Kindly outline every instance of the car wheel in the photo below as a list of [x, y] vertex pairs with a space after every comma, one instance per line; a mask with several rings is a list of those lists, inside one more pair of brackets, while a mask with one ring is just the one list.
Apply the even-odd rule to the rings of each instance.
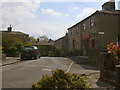
[[37, 59], [39, 57], [35, 56], [34, 59]]
[[22, 58], [21, 56], [21, 60], [24, 60], [23, 56]]

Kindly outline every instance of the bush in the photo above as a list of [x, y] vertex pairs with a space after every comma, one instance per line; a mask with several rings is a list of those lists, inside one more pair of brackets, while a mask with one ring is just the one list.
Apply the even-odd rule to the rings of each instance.
[[50, 46], [38, 46], [39, 51], [41, 52], [41, 56], [50, 56], [50, 52], [52, 52], [54, 48], [55, 47], [48, 45]]
[[7, 55], [8, 56], [19, 56], [20, 52], [22, 48], [22, 47], [26, 46], [30, 46], [33, 44], [26, 42], [25, 42], [21, 39], [13, 36], [11, 35], [2, 35], [2, 46], [3, 48], [2, 49], [3, 53]]
[[59, 49], [54, 49], [50, 54], [49, 56], [55, 56], [56, 57], [63, 56], [63, 57], [68, 55], [68, 51], [67, 50]]
[[73, 50], [75, 51], [70, 51], [69, 54], [69, 56], [77, 56], [81, 55], [81, 54], [80, 50]]
[[2, 55], [2, 46], [0, 46], [0, 55]]
[[86, 76], [82, 76], [78, 74], [73, 74], [62, 71], [64, 70], [58, 69], [54, 71], [52, 71], [52, 75], [44, 75], [40, 81], [36, 84], [34, 84], [36, 83], [32, 84], [32, 88], [48, 88], [55, 89], [68, 88], [72, 89], [83, 88], [90, 88], [90, 86], [87, 81], [87, 77]]

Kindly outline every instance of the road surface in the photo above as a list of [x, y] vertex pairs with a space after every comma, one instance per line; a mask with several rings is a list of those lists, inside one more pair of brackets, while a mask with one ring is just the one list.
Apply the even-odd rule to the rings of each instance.
[[75, 63], [74, 60], [68, 59], [70, 58], [60, 57], [42, 57], [36, 60], [29, 60], [21, 61], [21, 62], [8, 65], [2, 66], [2, 88], [31, 88], [31, 84], [36, 82], [41, 79], [42, 75], [49, 74], [51, 74], [51, 71], [57, 69], [57, 68], [62, 69], [67, 72], [69, 72], [81, 74], [85, 74], [89, 75], [90, 74], [99, 73], [99, 70], [96, 70], [86, 65], [80, 64]]

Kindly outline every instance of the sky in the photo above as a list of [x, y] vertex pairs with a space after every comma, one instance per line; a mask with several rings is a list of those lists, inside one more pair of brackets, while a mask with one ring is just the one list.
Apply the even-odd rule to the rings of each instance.
[[[1, 2], [0, 3], [0, 22], [1, 20], [0, 26], [0, 30], [6, 30], [9, 25], [11, 24], [13, 29], [13, 31], [20, 31], [28, 34], [36, 38], [40, 36], [45, 35], [49, 38], [55, 40], [59, 38], [64, 36], [66, 33], [68, 28], [79, 22], [88, 16], [89, 16], [97, 10], [101, 10], [102, 8], [101, 9], [102, 4], [108, 1], [109, 0], [97, 0], [97, 3], [96, 0], [91, 0], [91, 2], [88, 2], [88, 0], [68, 0], [64, 1], [60, 0], [40, 0], [5, 0]], [[116, 0], [117, 3], [120, 0]], [[116, 2], [116, 8], [118, 6]]]

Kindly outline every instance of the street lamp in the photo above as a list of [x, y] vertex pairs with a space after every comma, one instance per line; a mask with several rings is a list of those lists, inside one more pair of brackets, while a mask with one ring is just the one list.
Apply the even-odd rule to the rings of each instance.
[[103, 47], [103, 38], [104, 40], [103, 36], [105, 33], [101, 31], [102, 32], [98, 32], [99, 36], [100, 34], [102, 38], [101, 37], [102, 43], [102, 49]]

